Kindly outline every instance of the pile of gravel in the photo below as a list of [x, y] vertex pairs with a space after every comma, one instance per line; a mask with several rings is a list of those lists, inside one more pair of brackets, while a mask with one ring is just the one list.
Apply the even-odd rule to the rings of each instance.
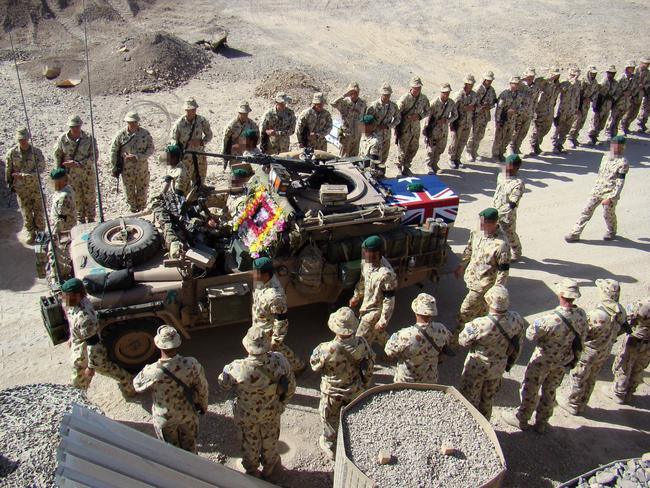
[[71, 411], [73, 402], [100, 411], [90, 404], [82, 391], [67, 385], [45, 384], [34, 384], [5, 389], [0, 392], [0, 487], [34, 486], [43, 487], [55, 487], [56, 453], [59, 442], [59, 429], [63, 415]]
[[255, 95], [269, 100], [275, 97], [276, 93], [282, 91], [287, 93], [292, 99], [294, 108], [303, 108], [310, 105], [313, 93], [327, 91], [325, 84], [306, 72], [298, 70], [291, 70], [277, 69], [266, 75], [260, 83], [255, 89]]
[[[356, 466], [375, 482], [378, 488], [389, 488], [403, 486], [424, 488], [429, 487], [461, 488], [480, 486], [498, 474], [503, 468], [501, 461], [493, 445], [479, 425], [462, 403], [452, 396], [439, 391], [406, 389], [382, 392], [367, 398], [351, 408], [343, 418], [343, 431], [346, 451], [349, 458]], [[381, 450], [392, 455], [391, 463], [383, 465], [378, 464], [377, 456]], [[455, 448], [455, 455], [445, 455], [440, 452], [443, 446]]]
[[574, 482], [570, 482], [561, 486], [568, 488], [614, 487], [621, 488], [641, 488], [650, 486], [650, 454], [646, 454], [642, 459], [632, 459], [627, 461], [613, 463], [603, 467], [599, 470], [580, 477]]

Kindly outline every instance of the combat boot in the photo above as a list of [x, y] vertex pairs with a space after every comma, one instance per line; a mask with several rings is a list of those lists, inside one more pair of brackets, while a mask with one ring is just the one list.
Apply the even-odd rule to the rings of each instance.
[[595, 145], [594, 146], [598, 144], [598, 141], [596, 136], [589, 136], [590, 141], [591, 145]]
[[641, 122], [639, 122], [639, 131], [640, 133], [644, 133], [647, 132], [647, 127], [645, 123]]
[[30, 231], [26, 240], [26, 244], [29, 245], [33, 245], [35, 242], [35, 232], [31, 231]]
[[278, 457], [278, 460], [273, 464], [264, 466], [261, 473], [262, 478], [269, 478], [274, 472], [279, 471], [282, 467], [281, 461]]
[[538, 155], [542, 153], [542, 150], [539, 144], [535, 144], [533, 147], [533, 153], [536, 155]]
[[319, 436], [319, 446], [328, 459], [332, 461], [335, 459], [335, 453], [332, 447], [328, 444], [323, 436]]
[[536, 422], [533, 427], [534, 431], [538, 434], [542, 434], [546, 433], [549, 429], [550, 426], [549, 426], [548, 422]]
[[577, 242], [580, 240], [580, 236], [578, 235], [573, 234], [569, 234], [565, 236], [564, 239], [567, 243], [572, 243]]
[[505, 423], [511, 426], [519, 429], [523, 431], [530, 429], [530, 426], [527, 421], [520, 420], [516, 413], [510, 412], [502, 412], [501, 416]]
[[561, 408], [571, 415], [576, 416], [581, 414], [581, 410], [578, 406], [573, 405], [566, 401], [561, 401], [557, 403]]
[[575, 139], [569, 139], [569, 143], [570, 143], [572, 148], [574, 149], [578, 147], [579, 146], [579, 142]]
[[610, 241], [615, 239], [616, 238], [616, 234], [612, 232], [607, 232], [603, 237], [604, 240], [606, 241]]

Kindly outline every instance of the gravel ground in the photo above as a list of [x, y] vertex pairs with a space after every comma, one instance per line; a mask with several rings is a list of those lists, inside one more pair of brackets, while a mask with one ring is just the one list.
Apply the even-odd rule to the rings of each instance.
[[56, 452], [59, 442], [59, 427], [64, 414], [72, 411], [72, 404], [76, 403], [98, 410], [88, 401], [84, 392], [69, 386], [50, 384], [33, 384], [7, 389], [0, 391], [0, 466], [0, 487], [21, 487], [32, 486], [41, 488], [54, 487], [54, 478], [56, 467]]
[[632, 459], [626, 462], [620, 462], [606, 466], [590, 476], [580, 477], [577, 482], [566, 486], [573, 488], [609, 487], [626, 488], [639, 488], [650, 487], [650, 456], [647, 460], [637, 459]]
[[[440, 391], [423, 391], [406, 389], [379, 393], [361, 402], [348, 411], [343, 423], [346, 448], [350, 459], [381, 488], [403, 486], [424, 488], [442, 486], [450, 488], [463, 488], [480, 485], [496, 476], [503, 467], [495, 449], [483, 430], [461, 403], [455, 398]], [[390, 464], [380, 465], [377, 461], [379, 451], [385, 451], [393, 455]], [[457, 453], [447, 456], [441, 452], [442, 446], [453, 447]]]

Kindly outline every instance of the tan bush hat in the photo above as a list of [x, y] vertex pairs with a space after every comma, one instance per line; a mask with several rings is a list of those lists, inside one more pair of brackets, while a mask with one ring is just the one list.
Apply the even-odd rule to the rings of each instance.
[[383, 95], [388, 95], [392, 94], [392, 87], [387, 83], [383, 83], [379, 91], [380, 94]]
[[360, 91], [359, 85], [356, 81], [354, 82], [349, 83], [346, 89], [346, 93], [348, 91], [354, 90], [358, 92]]
[[639, 62], [642, 64], [646, 64], [646, 65], [650, 64], [650, 57], [646, 57], [644, 58]]
[[483, 75], [483, 79], [486, 80], [493, 81], [494, 79], [494, 74], [492, 71], [488, 71]]
[[83, 122], [80, 116], [76, 115], [72, 116], [68, 119], [68, 127], [75, 127], [83, 125]]
[[598, 72], [598, 71], [595, 65], [592, 65], [587, 68], [588, 73], [592, 73], [597, 74]]
[[618, 301], [620, 297], [620, 284], [618, 281], [611, 279], [597, 279], [595, 283], [600, 292], [601, 296], [606, 299]]
[[580, 69], [576, 67], [572, 67], [569, 72], [569, 75], [572, 76], [579, 76], [581, 73]]
[[451, 87], [449, 83], [442, 83], [440, 87], [440, 92], [444, 93], [448, 93], [452, 91]]
[[318, 104], [322, 104], [326, 103], [326, 99], [323, 93], [321, 92], [317, 92], [313, 94], [311, 104], [313, 105]]
[[512, 76], [509, 81], [509, 83], [519, 83], [521, 82], [521, 78], [518, 76]]
[[531, 67], [528, 67], [524, 73], [524, 77], [535, 76], [536, 76], [536, 72], [535, 68]]
[[579, 287], [576, 281], [572, 279], [567, 278], [555, 284], [556, 293], [561, 296], [565, 298], [571, 299], [575, 299], [580, 298], [581, 294], [579, 290]]
[[416, 87], [422, 87], [423, 85], [421, 78], [417, 76], [415, 76], [411, 78], [410, 82], [410, 86], [411, 88]]
[[424, 293], [420, 293], [413, 301], [411, 305], [412, 310], [416, 314], [430, 317], [434, 317], [438, 314], [436, 301], [432, 295]]
[[190, 97], [185, 100], [184, 109], [186, 110], [190, 110], [197, 109], [198, 105], [196, 101], [193, 97]]
[[330, 315], [328, 322], [328, 326], [334, 333], [342, 335], [350, 335], [355, 334], [358, 328], [359, 322], [353, 310], [348, 307], [342, 307]]
[[288, 104], [286, 103], [291, 103], [292, 99], [284, 92], [278, 92], [273, 100], [277, 103], [283, 103]]
[[168, 325], [162, 325], [157, 329], [157, 333], [154, 339], [154, 342], [157, 348], [162, 350], [177, 349], [181, 344], [181, 339], [180, 335], [177, 330], [173, 327]]
[[238, 113], [250, 113], [252, 110], [248, 102], [244, 100], [243, 100], [239, 102]]
[[555, 67], [551, 67], [550, 69], [549, 67], [549, 76], [553, 77], [555, 76], [559, 76], [561, 73], [559, 68]]
[[138, 113], [134, 111], [130, 111], [125, 115], [124, 120], [126, 122], [140, 122], [140, 117]]
[[19, 127], [21, 128], [16, 129], [15, 136], [16, 141], [24, 140], [30, 138], [30, 135], [28, 129], [24, 127]]
[[509, 293], [507, 289], [502, 285], [495, 285], [488, 290], [485, 296], [485, 301], [489, 306], [495, 310], [500, 311], [507, 311], [509, 306]]
[[253, 326], [249, 328], [245, 336], [242, 341], [243, 346], [249, 354], [260, 355], [265, 353], [271, 350], [271, 334], [262, 329], [263, 328]]
[[472, 74], [468, 74], [464, 79], [464, 84], [474, 84], [475, 82], [475, 78]]
[[636, 68], [636, 62], [633, 60], [628, 60], [626, 63], [625, 68]]
[[606, 72], [615, 73], [617, 72], [615, 65], [610, 65], [606, 70]]

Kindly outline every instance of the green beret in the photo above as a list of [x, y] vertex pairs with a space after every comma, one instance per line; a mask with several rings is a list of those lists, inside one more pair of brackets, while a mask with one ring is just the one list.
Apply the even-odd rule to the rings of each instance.
[[365, 239], [362, 244], [362, 248], [372, 251], [380, 250], [382, 246], [382, 241], [380, 237], [376, 235], [374, 235]]
[[505, 162], [507, 164], [515, 164], [519, 163], [519, 165], [522, 161], [519, 155], [517, 154], [511, 154], [506, 157]]
[[50, 174], [50, 178], [53, 180], [58, 180], [63, 178], [66, 176], [66, 172], [65, 168], [55, 168], [51, 170]]
[[82, 281], [77, 278], [71, 278], [64, 282], [61, 286], [61, 291], [65, 293], [70, 293], [79, 292], [85, 289]]
[[180, 146], [176, 144], [171, 144], [165, 147], [165, 152], [174, 155], [180, 158], [182, 154], [182, 150]]
[[255, 130], [250, 128], [246, 128], [242, 133], [242, 136], [245, 138], [253, 138], [257, 136], [257, 134]]
[[499, 216], [497, 209], [490, 207], [488, 207], [479, 213], [479, 217], [480, 216], [484, 218], [484, 220], [493, 221], [497, 221]]
[[254, 260], [254, 269], [264, 273], [270, 273], [274, 270], [273, 266], [272, 261], [269, 257], [261, 257]]
[[246, 170], [241, 168], [237, 168], [232, 170], [232, 172], [235, 177], [242, 178], [249, 176], [250, 173]]
[[360, 119], [361, 123], [366, 124], [374, 123], [376, 119], [375, 118], [373, 115], [369, 114], [365, 115]]
[[626, 142], [626, 138], [622, 135], [616, 135], [618, 136], [614, 136], [611, 140], [611, 142], [619, 144], [625, 144]]
[[407, 190], [413, 192], [421, 192], [425, 190], [425, 186], [420, 183], [411, 183], [407, 186]]

